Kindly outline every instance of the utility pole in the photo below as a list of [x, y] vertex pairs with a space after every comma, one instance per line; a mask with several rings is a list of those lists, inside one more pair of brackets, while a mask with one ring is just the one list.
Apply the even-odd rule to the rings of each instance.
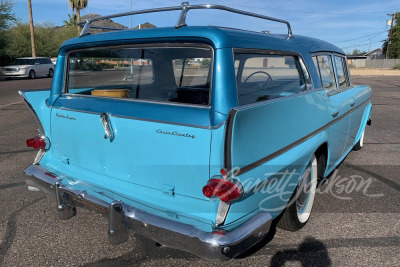
[[[132, 14], [130, 17], [130, 29], [132, 29]], [[130, 2], [130, 10], [132, 13], [132, 0]]]
[[28, 0], [29, 15], [30, 29], [31, 39], [32, 57], [36, 57], [36, 48], [35, 43], [34, 28], [32, 12], [32, 9], [31, 0]]
[[388, 16], [391, 16], [391, 27], [389, 35], [387, 50], [386, 53], [387, 51], [386, 55], [386, 59], [390, 58], [389, 57], [390, 46], [392, 33], [393, 29], [394, 19], [394, 15], [396, 14], [388, 14]]

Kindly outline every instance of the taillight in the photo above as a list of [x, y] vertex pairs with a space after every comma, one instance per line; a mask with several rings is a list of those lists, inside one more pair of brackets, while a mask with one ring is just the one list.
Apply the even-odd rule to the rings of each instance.
[[27, 146], [30, 147], [37, 149], [45, 149], [46, 147], [46, 140], [40, 137], [37, 136], [31, 139], [28, 139], [26, 142]]
[[232, 201], [237, 199], [241, 197], [243, 192], [242, 186], [241, 185], [238, 181], [232, 182], [227, 180], [219, 179], [210, 179], [207, 184], [207, 185], [203, 187], [203, 193], [206, 197], [210, 198], [213, 197], [217, 197], [221, 199], [221, 201], [226, 202]]

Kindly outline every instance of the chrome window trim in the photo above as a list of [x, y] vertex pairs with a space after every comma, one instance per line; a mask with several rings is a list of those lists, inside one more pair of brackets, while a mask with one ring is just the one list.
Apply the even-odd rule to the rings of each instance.
[[[301, 53], [295, 52], [276, 50], [260, 49], [238, 48], [232, 48], [233, 64], [234, 66], [235, 57], [235, 53], [239, 53], [241, 52], [247, 54], [273, 55], [290, 56], [298, 57], [307, 72], [308, 76], [310, 79], [309, 83], [306, 81], [304, 81], [306, 89], [291, 96], [284, 97], [280, 97], [276, 98], [277, 99], [282, 99], [299, 95], [305, 93], [314, 92], [312, 91], [317, 91], [320, 89], [315, 88], [314, 84], [311, 78], [312, 77], [306, 64]], [[241, 107], [259, 103], [263, 104], [267, 102], [275, 100], [275, 99], [268, 100], [261, 101], [247, 104], [240, 106], [239, 104], [239, 98], [237, 86], [237, 77], [235, 72], [235, 80], [236, 92], [237, 102], [239, 106]], [[311, 88], [308, 88], [307, 84], [309, 84]], [[302, 73], [304, 71], [302, 67], [301, 69]], [[302, 76], [305, 76], [304, 72]]]
[[[235, 176], [238, 176], [264, 164], [269, 161], [279, 156], [300, 144], [306, 141], [321, 132], [328, 128], [351, 113], [357, 109], [361, 107], [370, 100], [370, 97], [358, 105], [351, 108], [350, 110], [321, 127], [307, 135], [288, 145], [266, 156], [235, 171]], [[230, 111], [227, 124], [225, 138], [224, 161], [224, 165], [227, 170], [230, 171], [232, 170], [232, 157], [231, 153], [232, 139], [232, 123], [236, 114], [240, 109], [235, 108]]]
[[[338, 89], [327, 93], [328, 97], [344, 92], [355, 87], [353, 85], [351, 82], [350, 77], [350, 72], [348, 67], [347, 60], [346, 56], [343, 55], [338, 53], [333, 53], [335, 57], [339, 57], [345, 60], [346, 68], [345, 73], [347, 80], [347, 81], [349, 85], [345, 87], [341, 88]], [[336, 65], [335, 67], [335, 76], [336, 74]]]
[[[110, 49], [115, 48], [144, 48], [148, 49], [163, 48], [176, 48], [178, 49], [183, 47], [188, 48], [200, 48], [207, 49], [211, 50], [211, 54], [210, 76], [210, 82], [208, 105], [193, 104], [177, 103], [172, 103], [164, 101], [156, 101], [136, 99], [118, 98], [114, 97], [90, 96], [91, 97], [99, 98], [114, 99], [120, 101], [146, 102], [158, 104], [159, 103], [167, 103], [171, 105], [177, 105], [181, 106], [183, 105], [196, 108], [211, 108], [212, 97], [214, 86], [214, 75], [215, 53], [215, 49], [209, 44], [207, 44], [208, 39], [202, 38], [203, 43], [177, 42], [153, 43], [142, 44], [138, 43], [134, 44], [108, 45], [99, 44], [99, 46], [94, 46], [83, 48], [73, 49], [67, 52], [65, 56], [64, 76], [64, 80], [62, 90], [62, 95], [72, 96], [76, 96], [79, 94], [72, 94], [68, 93], [69, 74], [69, 62], [70, 54], [79, 51], [87, 51], [93, 48], [106, 48]], [[190, 39], [192, 37], [186, 37]], [[84, 95], [78, 95], [81, 97]]]

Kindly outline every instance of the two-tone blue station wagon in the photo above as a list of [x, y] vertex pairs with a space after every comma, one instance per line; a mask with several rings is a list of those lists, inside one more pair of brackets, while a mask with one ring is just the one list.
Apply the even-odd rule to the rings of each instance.
[[[372, 88], [366, 85], [353, 86], [344, 52], [335, 46], [320, 40], [292, 35], [289, 22], [217, 5], [191, 5], [184, 3], [177, 7], [137, 11], [87, 20], [80, 37], [65, 42], [60, 48], [51, 91], [19, 91], [36, 121], [38, 136], [27, 141], [27, 145], [39, 150], [34, 162], [25, 170], [26, 182], [32, 190], [38, 189], [55, 197], [60, 218], [65, 221], [75, 215], [78, 206], [99, 212], [109, 219], [109, 238], [112, 245], [127, 241], [129, 230], [162, 245], [190, 252], [207, 260], [225, 260], [237, 256], [258, 242], [269, 232], [272, 221], [280, 219], [278, 226], [291, 231], [302, 228], [309, 219], [318, 181], [328, 176], [352, 149], [360, 149], [363, 144], [364, 129], [370, 122]], [[187, 27], [185, 20], [188, 10], [214, 8], [282, 23], [288, 26], [288, 34], [273, 34], [210, 26]], [[96, 34], [89, 34], [92, 23], [101, 19], [170, 10], [182, 10], [177, 27], [118, 31]]]

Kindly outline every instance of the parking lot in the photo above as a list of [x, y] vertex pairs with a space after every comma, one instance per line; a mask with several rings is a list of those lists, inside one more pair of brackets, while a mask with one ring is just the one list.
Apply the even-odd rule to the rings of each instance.
[[[270, 265], [277, 266], [287, 265], [304, 266], [314, 265], [323, 266], [327, 265], [340, 266], [345, 265], [400, 266], [400, 91], [400, 76], [355, 76], [352, 81], [357, 84], [369, 84], [373, 90], [372, 126], [366, 129], [363, 149], [351, 153], [318, 192], [310, 222], [301, 230], [294, 233], [273, 228], [268, 236], [262, 242], [240, 257], [229, 262], [233, 266], [245, 265], [260, 266]], [[66, 221], [61, 221], [57, 213], [55, 200], [40, 193], [28, 191], [24, 182], [23, 171], [26, 166], [32, 163], [36, 153], [25, 146], [25, 141], [35, 135], [35, 126], [27, 108], [16, 92], [20, 89], [51, 88], [51, 78], [41, 78], [33, 80], [16, 80], [0, 81], [0, 266], [98, 266], [161, 265], [165, 266], [186, 265], [207, 266], [211, 265], [196, 257], [186, 253], [163, 247], [144, 246], [144, 241], [137, 242], [133, 233], [127, 243], [116, 246], [109, 245], [107, 233], [108, 224], [106, 219], [85, 210], [78, 210], [78, 215]]]

